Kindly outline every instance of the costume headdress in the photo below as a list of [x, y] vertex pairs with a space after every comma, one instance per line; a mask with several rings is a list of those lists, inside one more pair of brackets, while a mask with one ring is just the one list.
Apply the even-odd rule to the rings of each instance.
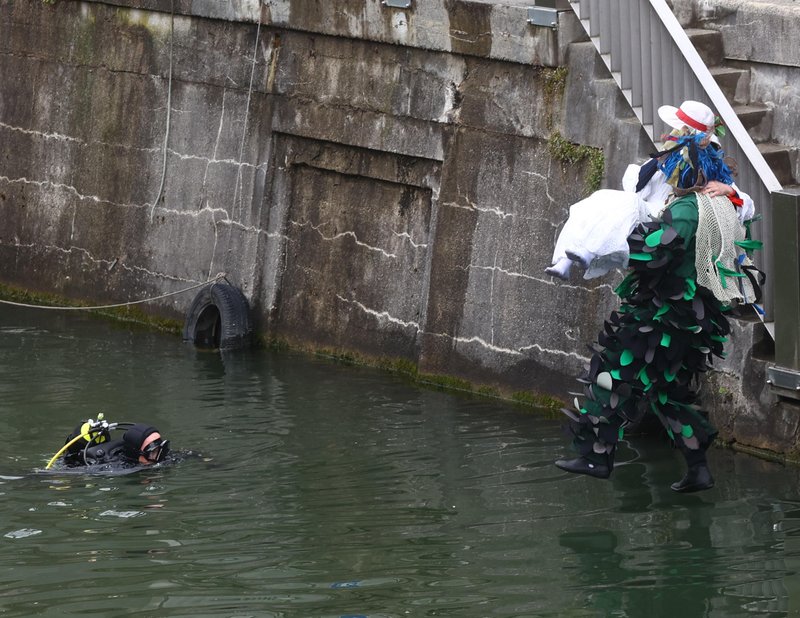
[[659, 158], [659, 167], [666, 177], [668, 182], [679, 190], [689, 191], [702, 187], [710, 180], [716, 180], [729, 185], [733, 182], [733, 174], [724, 160], [722, 151], [715, 146], [711, 145], [709, 136], [703, 132], [676, 138], [675, 144], [671, 149], [654, 154], [654, 158]]

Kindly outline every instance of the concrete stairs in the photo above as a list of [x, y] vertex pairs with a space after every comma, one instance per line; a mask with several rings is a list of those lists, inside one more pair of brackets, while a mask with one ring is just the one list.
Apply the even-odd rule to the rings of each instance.
[[685, 30], [693, 44], [723, 92], [731, 103], [732, 107], [781, 184], [786, 188], [798, 185], [798, 179], [793, 176], [792, 149], [776, 142], [772, 136], [772, 109], [762, 102], [750, 101], [749, 88], [750, 73], [746, 63], [725, 61], [722, 34], [716, 30], [696, 29], [690, 28]]

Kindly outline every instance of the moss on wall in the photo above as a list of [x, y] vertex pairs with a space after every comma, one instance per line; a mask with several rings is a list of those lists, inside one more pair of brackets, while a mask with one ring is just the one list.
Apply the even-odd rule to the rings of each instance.
[[261, 336], [258, 340], [260, 345], [281, 352], [293, 350], [347, 364], [375, 368], [404, 377], [414, 384], [455, 392], [465, 393], [479, 397], [495, 399], [508, 403], [512, 403], [545, 415], [549, 418], [555, 418], [559, 409], [565, 406], [564, 402], [548, 395], [532, 391], [505, 392], [495, 386], [486, 384], [477, 384], [455, 376], [439, 374], [421, 373], [415, 363], [407, 359], [384, 357], [377, 358], [324, 348], [316, 348], [294, 344], [286, 340]]
[[547, 120], [547, 128], [551, 130], [558, 115], [565, 90], [568, 71], [568, 67], [558, 67], [553, 69], [548, 68], [542, 69], [542, 76], [544, 84], [544, 106], [548, 113]]
[[551, 134], [548, 143], [550, 155], [556, 160], [567, 166], [575, 165], [586, 161], [589, 167], [585, 185], [585, 194], [592, 193], [601, 187], [605, 166], [605, 158], [602, 149], [573, 143], [567, 140], [557, 131]]

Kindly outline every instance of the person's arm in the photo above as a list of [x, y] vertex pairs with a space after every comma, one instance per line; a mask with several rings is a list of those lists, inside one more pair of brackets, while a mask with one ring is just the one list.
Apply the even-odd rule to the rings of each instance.
[[718, 181], [709, 181], [702, 192], [710, 197], [725, 196], [732, 202], [737, 209], [737, 214], [741, 223], [752, 218], [754, 214], [754, 203], [751, 197], [747, 194], [739, 190], [735, 183], [728, 185]]

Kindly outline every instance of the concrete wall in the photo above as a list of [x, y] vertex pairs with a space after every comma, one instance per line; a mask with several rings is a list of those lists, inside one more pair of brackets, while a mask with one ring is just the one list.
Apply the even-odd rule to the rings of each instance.
[[[617, 304], [612, 289], [620, 277], [557, 284], [543, 274], [568, 207], [587, 193], [588, 160], [566, 164], [551, 148], [553, 134], [601, 150], [607, 163], [607, 185], [615, 187], [627, 162], [646, 157], [649, 142], [571, 13], [561, 14], [558, 31], [528, 26], [525, 8], [498, 1], [430, 0], [405, 11], [384, 7], [378, 0], [302, 1], [121, 0], [102, 2], [0, 0], [0, 282], [93, 302], [123, 302], [179, 290], [223, 272], [249, 296], [260, 331], [298, 346], [411, 361], [423, 372], [455, 376], [504, 391], [532, 390], [565, 397], [605, 316]], [[764, 395], [762, 383], [748, 383], [733, 363], [719, 375], [742, 411]], [[181, 318], [192, 298], [183, 294], [147, 305], [154, 314]], [[734, 358], [748, 358], [754, 342], [750, 327], [733, 344]], [[766, 448], [793, 450], [798, 428], [794, 434], [768, 438]], [[715, 414], [724, 428], [734, 406], [719, 404]], [[747, 437], [731, 425], [729, 438]]]

